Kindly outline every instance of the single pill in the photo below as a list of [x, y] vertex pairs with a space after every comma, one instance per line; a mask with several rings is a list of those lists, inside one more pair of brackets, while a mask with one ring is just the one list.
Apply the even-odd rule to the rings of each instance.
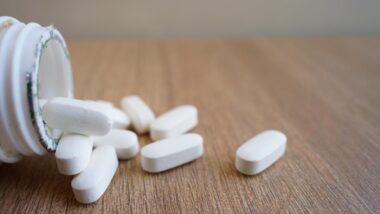
[[93, 151], [90, 162], [86, 169], [72, 180], [71, 185], [73, 189], [74, 195], [77, 201], [81, 203], [87, 204], [92, 203], [99, 199], [105, 191], [109, 185], [113, 177], [116, 172], [118, 166], [118, 162], [115, 150], [112, 146], [105, 145], [98, 147]]
[[77, 174], [81, 172], [86, 168], [89, 163], [92, 151], [93, 146], [93, 142], [91, 138], [87, 136], [75, 134], [69, 134], [63, 136], [59, 142], [55, 154], [58, 169], [61, 174], [68, 175], [73, 175]]
[[93, 136], [99, 136], [107, 134], [111, 130], [112, 124], [112, 119], [100, 108], [96, 105], [93, 105], [85, 101], [75, 99], [65, 98], [58, 97], [53, 99], [46, 103], [42, 109], [42, 116], [44, 120], [50, 127], [58, 129], [67, 132], [75, 133]]
[[203, 152], [203, 140], [201, 136], [197, 134], [187, 134], [178, 136], [166, 139], [152, 143], [142, 148], [141, 153], [141, 161], [143, 169], [148, 172], [155, 173], [164, 171], [184, 164], [194, 160], [202, 156]]
[[137, 132], [141, 134], [147, 132], [149, 128], [150, 123], [154, 120], [155, 116], [151, 109], [149, 107], [140, 97], [133, 95], [134, 96], [129, 96], [122, 99], [121, 104], [122, 108], [127, 114], [130, 118], [132, 125]]
[[285, 153], [287, 137], [282, 133], [278, 131], [273, 130], [269, 130], [261, 133], [257, 135], [239, 147], [236, 153], [236, 157], [235, 166], [237, 170], [244, 174], [249, 175], [254, 175], [259, 173], [263, 171], [270, 166], [280, 158]]
[[139, 148], [138, 138], [136, 134], [133, 132], [125, 130], [117, 129], [112, 129], [107, 135], [98, 137], [93, 137], [94, 141], [94, 146], [96, 147], [104, 145], [109, 145], [113, 146], [116, 151], [117, 157], [120, 159], [129, 159], [137, 155]]
[[189, 105], [184, 105], [175, 108], [164, 114], [159, 117], [150, 124], [150, 135], [153, 140], [158, 140], [175, 136], [185, 133], [192, 129], [197, 125], [198, 121], [198, 115], [196, 107]]
[[113, 107], [108, 107], [108, 109], [107, 109], [109, 117], [113, 120], [113, 127], [111, 128], [118, 129], [127, 129], [130, 125], [130, 120], [127, 114], [121, 110], [117, 108]]
[[100, 109], [112, 119], [113, 123], [113, 124], [112, 128], [117, 129], [124, 129], [128, 128], [130, 124], [130, 120], [127, 114], [123, 111], [115, 107], [113, 107], [112, 103], [108, 103], [107, 101], [96, 101], [88, 100], [87, 102], [99, 109]]

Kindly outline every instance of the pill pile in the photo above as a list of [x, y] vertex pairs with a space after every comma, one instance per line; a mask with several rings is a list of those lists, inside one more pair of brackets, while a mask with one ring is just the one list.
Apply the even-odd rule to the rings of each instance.
[[[121, 110], [108, 101], [94, 101], [57, 97], [50, 100], [41, 100], [42, 116], [47, 125], [53, 130], [59, 130], [64, 133], [60, 140], [56, 149], [55, 156], [58, 170], [61, 174], [75, 176], [72, 180], [71, 185], [77, 202], [88, 204], [97, 201], [106, 190], [118, 168], [118, 160], [131, 159], [139, 153], [139, 143], [136, 133], [141, 134], [149, 132], [151, 138], [154, 142], [142, 148], [141, 153], [141, 165], [144, 170], [151, 173], [162, 172], [177, 167], [201, 157], [203, 153], [203, 139], [200, 135], [193, 133], [187, 133], [198, 124], [198, 112], [196, 107], [189, 105], [178, 106], [157, 118], [149, 106], [139, 96], [127, 96], [121, 100]], [[127, 130], [130, 126], [135, 132]]]
[[[43, 121], [54, 136], [58, 136], [63, 133], [58, 143], [55, 153], [57, 168], [62, 175], [73, 176], [71, 184], [76, 201], [87, 204], [97, 201], [105, 192], [116, 172], [120, 161], [133, 158], [140, 152], [141, 167], [145, 171], [151, 173], [158, 173], [175, 168], [200, 158], [204, 152], [204, 143], [201, 135], [189, 132], [198, 125], [198, 111], [196, 107], [191, 105], [184, 105], [178, 106], [156, 118], [151, 108], [138, 96], [133, 95], [122, 98], [120, 110], [108, 101], [95, 101], [58, 97], [48, 100], [40, 99], [39, 104], [41, 109]], [[60, 47], [67, 51], [59, 32], [52, 28], [44, 28], [35, 23], [23, 24], [10, 17], [0, 17], [0, 29], [10, 28], [2, 34], [2, 43], [6, 44], [2, 50], [4, 55], [1, 59], [6, 69], [8, 61], [13, 63], [9, 78], [0, 76], [4, 83], [9, 79], [11, 84], [1, 84], [5, 86], [12, 86], [10, 90], [4, 90], [6, 95], [11, 94], [16, 98], [9, 103], [0, 101], [0, 106], [6, 110], [0, 111], [2, 122], [0, 126], [1, 136], [5, 135], [6, 142], [12, 141], [17, 150], [24, 155], [38, 154], [43, 155], [45, 151], [42, 146], [32, 140], [25, 123], [20, 122], [27, 110], [20, 108], [25, 106], [19, 97], [21, 79], [17, 76], [29, 69], [15, 69], [28, 65], [29, 55], [39, 58], [41, 53], [30, 48], [33, 41], [46, 45], [49, 39], [57, 40]], [[255, 175], [261, 173], [282, 157], [285, 153], [287, 138], [283, 133], [273, 130], [268, 130], [259, 134], [240, 146], [236, 152], [235, 167], [241, 173], [247, 175]], [[59, 72], [70, 66], [70, 62], [65, 59], [61, 62], [60, 56], [56, 59], [55, 55], [67, 55], [65, 54], [56, 54], [55, 48], [45, 51], [55, 63], [42, 63], [48, 70], [51, 66]], [[21, 159], [22, 155], [10, 149], [4, 144], [0, 144], [0, 162], [15, 163]], [[150, 137], [153, 142], [145, 146], [140, 150], [137, 134], [145, 134], [149, 133]], [[29, 72], [27, 85], [32, 91], [40, 86], [33, 85], [35, 77]], [[11, 114], [15, 114], [8, 124], [6, 114], [12, 107], [17, 107]], [[66, 75], [54, 77], [55, 73], [52, 78], [62, 80], [69, 85]], [[22, 137], [27, 145], [18, 144], [18, 134]], [[34, 104], [30, 115], [34, 121]], [[42, 32], [41, 41], [34, 39]], [[15, 135], [7, 135], [14, 130]], [[13, 130], [9, 127], [21, 127]], [[47, 94], [55, 94], [54, 88], [52, 92]], [[67, 96], [71, 90], [67, 89]], [[6, 56], [8, 50], [10, 56]], [[33, 70], [39, 67], [33, 66]], [[23, 33], [17, 36], [19, 32]]]
[[[51, 130], [59, 130], [64, 133], [60, 140], [56, 149], [55, 156], [58, 170], [61, 174], [75, 176], [72, 180], [71, 184], [76, 200], [81, 203], [88, 204], [97, 201], [106, 190], [117, 170], [119, 161], [134, 158], [140, 151], [137, 134], [149, 133], [150, 137], [154, 142], [143, 147], [140, 152], [142, 169], [150, 173], [159, 173], [182, 165], [197, 159], [203, 155], [203, 138], [197, 133], [187, 133], [198, 125], [198, 111], [196, 107], [191, 105], [178, 106], [156, 118], [152, 110], [140, 97], [134, 95], [125, 97], [121, 101], [121, 110], [108, 101], [93, 101], [59, 97], [48, 100], [40, 100], [42, 111], [42, 117]], [[279, 159], [285, 152], [287, 137], [279, 131], [269, 130], [261, 133], [249, 140], [238, 148], [236, 155], [235, 166], [238, 171], [246, 175], [255, 175], [263, 171]]]

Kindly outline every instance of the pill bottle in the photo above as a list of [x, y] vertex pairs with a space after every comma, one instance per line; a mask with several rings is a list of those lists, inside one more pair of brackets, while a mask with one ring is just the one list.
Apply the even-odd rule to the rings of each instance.
[[25, 24], [11, 17], [0, 17], [0, 162], [13, 163], [19, 161], [23, 156], [42, 155], [49, 151], [54, 151], [62, 134], [60, 131], [50, 129], [46, 125], [41, 117], [41, 108], [44, 100], [59, 96], [64, 97], [73, 97], [73, 84], [70, 60], [68, 50], [62, 35], [52, 26], [44, 27], [36, 23], [31, 23]]

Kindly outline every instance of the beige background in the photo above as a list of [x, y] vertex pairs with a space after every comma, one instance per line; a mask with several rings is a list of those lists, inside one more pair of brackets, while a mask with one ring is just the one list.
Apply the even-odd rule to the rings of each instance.
[[25, 22], [34, 21], [44, 24], [55, 24], [63, 33], [65, 37], [74, 38], [139, 38], [208, 37], [233, 37], [272, 36], [345, 35], [371, 35], [380, 34], [380, 0], [270, 0], [266, 1], [252, 0], [190, 0], [186, 1], [178, 0], [77, 0], [31, 0], [27, 1], [11, 0], [0, 0], [0, 14], [13, 16]]

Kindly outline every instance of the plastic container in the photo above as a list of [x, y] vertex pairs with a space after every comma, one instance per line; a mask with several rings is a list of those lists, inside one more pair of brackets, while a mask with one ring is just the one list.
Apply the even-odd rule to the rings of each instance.
[[62, 133], [58, 131], [49, 129], [41, 118], [41, 100], [46, 100], [56, 96], [67, 97], [73, 97], [73, 84], [70, 60], [68, 50], [62, 35], [52, 26], [44, 27], [36, 23], [30, 23], [26, 24], [10, 17], [0, 17], [0, 162], [12, 163], [16, 162], [24, 156], [42, 155], [49, 151], [54, 151], [60, 138]]

